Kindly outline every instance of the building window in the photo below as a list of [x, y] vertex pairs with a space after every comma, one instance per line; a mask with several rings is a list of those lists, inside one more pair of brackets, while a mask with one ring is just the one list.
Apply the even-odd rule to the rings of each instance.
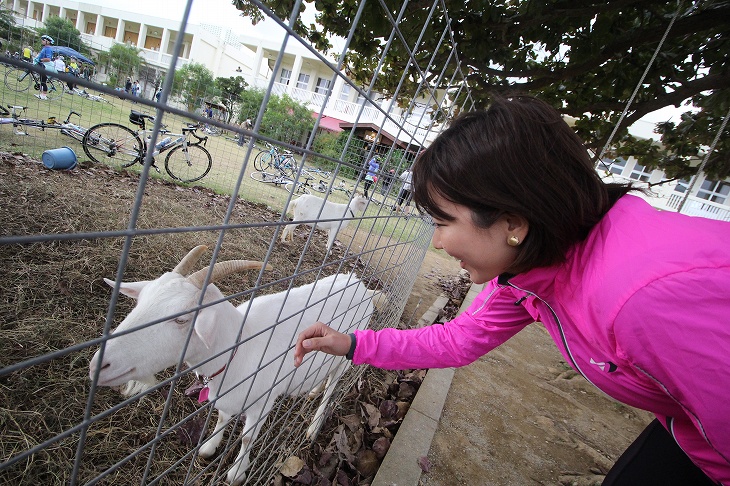
[[326, 95], [329, 91], [329, 89], [331, 84], [331, 80], [322, 78], [318, 78], [317, 81], [315, 92], [320, 94], [324, 94]]
[[291, 77], [292, 72], [289, 70], [282, 68], [280, 74], [279, 82], [284, 85], [288, 85]]
[[349, 101], [350, 97], [351, 87], [349, 84], [344, 84], [341, 91], [339, 95], [339, 99], [343, 101]]
[[674, 189], [674, 193], [675, 192], [683, 194], [687, 191], [689, 185], [689, 181], [685, 179], [681, 179], [681, 180], [677, 182], [677, 184]]
[[646, 182], [650, 179], [651, 171], [647, 170], [644, 166], [637, 163], [632, 170], [629, 176], [631, 179], [638, 180]]
[[310, 74], [306, 74], [300, 73], [298, 79], [296, 86], [297, 88], [305, 90], [308, 89], [309, 82], [310, 78]]
[[614, 173], [612, 174], [622, 175], [627, 163], [626, 159], [620, 157], [615, 159], [610, 163], [609, 168], [609, 172]]
[[700, 189], [698, 190], [697, 197], [703, 199], [720, 204], [724, 204], [730, 194], [730, 184], [721, 181], [705, 180], [702, 184]]

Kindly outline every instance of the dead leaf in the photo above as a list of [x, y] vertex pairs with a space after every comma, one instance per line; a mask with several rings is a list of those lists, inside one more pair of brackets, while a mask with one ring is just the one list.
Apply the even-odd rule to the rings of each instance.
[[286, 459], [279, 469], [279, 472], [284, 476], [290, 478], [296, 477], [298, 473], [302, 470], [305, 465], [303, 460], [296, 456], [291, 456]]
[[429, 472], [432, 466], [432, 465], [430, 461], [427, 456], [422, 456], [418, 458], [417, 462], [419, 466], [423, 472]]

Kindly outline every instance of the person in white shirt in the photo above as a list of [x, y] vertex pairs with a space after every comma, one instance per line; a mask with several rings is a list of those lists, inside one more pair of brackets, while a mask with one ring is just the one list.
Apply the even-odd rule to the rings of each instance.
[[396, 206], [392, 209], [395, 211], [402, 211], [406, 214], [409, 214], [410, 208], [412, 181], [412, 174], [411, 169], [406, 169], [399, 177], [403, 184], [398, 196]]
[[66, 67], [65, 61], [63, 56], [59, 55], [55, 60], [54, 62], [55, 64], [55, 68], [58, 73], [65, 73]]

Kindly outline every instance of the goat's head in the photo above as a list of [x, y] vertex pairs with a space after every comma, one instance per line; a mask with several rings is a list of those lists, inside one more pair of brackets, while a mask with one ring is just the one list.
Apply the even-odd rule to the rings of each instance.
[[[92, 380], [100, 367], [98, 384], [104, 386], [119, 386], [131, 380], [155, 384], [154, 374], [178, 363], [182, 350], [186, 348], [186, 356], [193, 356], [214, 344], [216, 315], [225, 311], [225, 307], [233, 308], [213, 282], [226, 275], [244, 270], [259, 269], [264, 265], [260, 262], [237, 260], [217, 263], [212, 271], [202, 304], [221, 301], [216, 304], [199, 309], [190, 340], [187, 344], [190, 327], [200, 300], [203, 285], [210, 268], [205, 268], [187, 276], [193, 266], [207, 248], [199, 245], [189, 252], [172, 272], [167, 272], [155, 280], [120, 283], [120, 293], [138, 300], [136, 305], [112, 334], [119, 335], [108, 340], [105, 347], [102, 361], [101, 350], [97, 351], [90, 362], [90, 376]], [[114, 287], [114, 281], [105, 279], [107, 284]]]

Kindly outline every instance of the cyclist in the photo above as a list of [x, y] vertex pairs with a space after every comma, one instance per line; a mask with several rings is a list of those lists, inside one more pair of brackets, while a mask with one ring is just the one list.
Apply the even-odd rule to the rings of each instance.
[[[54, 44], [53, 38], [47, 35], [41, 35], [41, 43], [42, 47], [38, 55], [35, 60], [35, 64], [45, 65], [46, 62], [51, 62], [53, 58], [53, 54], [51, 46]], [[34, 96], [42, 100], [47, 100], [47, 77], [45, 73], [40, 73], [40, 93]]]

